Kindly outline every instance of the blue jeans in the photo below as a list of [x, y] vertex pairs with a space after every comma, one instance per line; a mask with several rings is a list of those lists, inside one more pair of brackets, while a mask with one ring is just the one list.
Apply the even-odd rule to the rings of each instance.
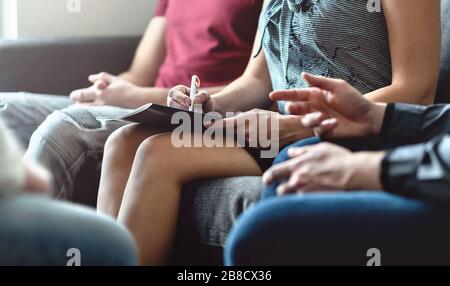
[[79, 249], [81, 266], [131, 266], [137, 264], [137, 255], [135, 246], [132, 238], [127, 231], [113, 220], [87, 208], [54, 201], [45, 198], [30, 196], [21, 196], [17, 197], [0, 198], [0, 266], [66, 266], [75, 255], [68, 250], [73, 249]]
[[[367, 250], [375, 248], [381, 251], [381, 265], [450, 265], [450, 230], [447, 226], [450, 221], [450, 213], [437, 206], [418, 201], [380, 192], [324, 193], [308, 194], [303, 196], [293, 195], [280, 198], [276, 196], [276, 188], [279, 182], [265, 188], [262, 195], [262, 202], [242, 216], [231, 231], [225, 251], [225, 265], [351, 265], [362, 266], [368, 263]], [[350, 141], [343, 140], [337, 143], [354, 151], [365, 150], [375, 150], [385, 147], [395, 146], [394, 142], [376, 142], [368, 140]], [[288, 148], [317, 144], [321, 140], [317, 138], [310, 138], [296, 143], [284, 149], [275, 160], [274, 165], [288, 160], [287, 152]]]
[[293, 195], [281, 198], [272, 198], [264, 201], [244, 214], [238, 221], [230, 234], [225, 251], [225, 265], [251, 265], [259, 266], [298, 265], [321, 266], [326, 265], [365, 266], [370, 259], [367, 253], [371, 248], [379, 249], [381, 265], [450, 265], [450, 211], [418, 201], [380, 192], [354, 192], [352, 193], [318, 193], [301, 196]]

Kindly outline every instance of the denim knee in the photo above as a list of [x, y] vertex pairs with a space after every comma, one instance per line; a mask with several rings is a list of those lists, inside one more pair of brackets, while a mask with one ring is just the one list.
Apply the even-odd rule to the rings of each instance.
[[279, 199], [273, 198], [260, 203], [256, 206], [245, 213], [239, 218], [231, 230], [224, 250], [224, 263], [226, 266], [249, 265], [255, 265], [257, 258], [255, 257], [257, 253], [263, 253], [270, 250], [271, 246], [270, 242], [266, 241], [266, 239], [274, 236], [268, 233], [263, 225], [268, 222], [268, 219], [272, 210], [272, 205], [279, 202]]
[[[321, 142], [320, 138], [316, 137], [312, 137], [307, 139], [301, 140], [283, 149], [279, 154], [274, 161], [273, 165], [275, 165], [289, 160], [288, 151], [291, 148], [295, 147], [299, 147], [317, 144]], [[277, 182], [273, 184], [265, 187], [262, 192], [261, 199], [262, 200], [277, 196], [276, 195], [276, 190], [278, 186], [281, 182]]]

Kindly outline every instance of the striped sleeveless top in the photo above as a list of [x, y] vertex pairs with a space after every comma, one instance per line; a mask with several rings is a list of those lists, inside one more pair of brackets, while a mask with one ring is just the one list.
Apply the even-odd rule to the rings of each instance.
[[[260, 52], [263, 48], [270, 72], [273, 90], [303, 88], [308, 86], [300, 76], [303, 71], [328, 77], [344, 79], [364, 94], [386, 86], [390, 85], [392, 80], [392, 73], [387, 26], [383, 12], [369, 12], [368, 5], [368, 0], [272, 0], [265, 8], [261, 15], [259, 24], [262, 35]], [[284, 102], [279, 102], [279, 110], [284, 114]]]

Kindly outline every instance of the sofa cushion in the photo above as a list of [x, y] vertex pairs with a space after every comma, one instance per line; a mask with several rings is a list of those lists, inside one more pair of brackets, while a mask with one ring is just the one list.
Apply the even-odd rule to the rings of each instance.
[[227, 236], [232, 226], [240, 214], [258, 201], [262, 187], [262, 182], [260, 177], [234, 177], [200, 182], [186, 187], [183, 193], [182, 203], [179, 220], [180, 224], [179, 230], [180, 238], [184, 240], [187, 238], [214, 246], [224, 246], [226, 241]]
[[37, 93], [67, 95], [73, 90], [88, 85], [87, 76], [91, 73], [106, 71], [115, 74], [122, 72], [128, 68], [140, 39], [136, 37], [128, 37], [76, 38], [44, 38], [9, 40], [0, 40], [0, 91], [5, 92], [25, 91]]

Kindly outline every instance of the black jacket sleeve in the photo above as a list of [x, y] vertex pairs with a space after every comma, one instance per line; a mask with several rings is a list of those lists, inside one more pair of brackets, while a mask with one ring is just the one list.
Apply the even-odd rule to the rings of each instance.
[[[423, 107], [399, 104], [388, 106], [382, 132], [382, 137], [390, 136], [406, 146], [393, 149], [388, 152], [382, 163], [382, 183], [385, 190], [392, 193], [450, 203], [450, 106], [442, 105]], [[414, 145], [407, 144], [421, 142]]]
[[435, 137], [448, 133], [450, 129], [450, 105], [435, 105], [427, 107], [417, 105], [399, 104], [389, 104], [387, 108], [380, 136], [382, 139], [391, 141], [397, 144], [412, 144], [429, 141]]

